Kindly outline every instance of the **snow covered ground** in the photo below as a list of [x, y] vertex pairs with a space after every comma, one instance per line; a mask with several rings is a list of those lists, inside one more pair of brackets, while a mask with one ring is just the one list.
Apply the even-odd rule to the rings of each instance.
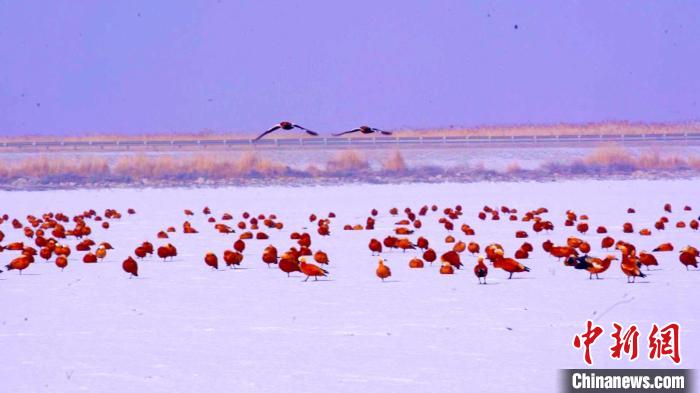
[[[681, 323], [683, 368], [700, 367], [698, 293], [700, 271], [687, 271], [678, 261], [678, 252], [656, 253], [660, 265], [638, 284], [628, 284], [616, 263], [598, 280], [588, 280], [588, 274], [565, 266], [540, 248], [546, 238], [560, 244], [576, 230], [562, 226], [566, 209], [589, 215], [591, 228], [605, 224], [614, 238], [628, 240], [644, 251], [669, 240], [679, 249], [688, 244], [700, 246], [699, 233], [669, 225], [663, 233], [653, 229], [653, 223], [664, 214], [673, 222], [698, 218], [700, 184], [696, 181], [590, 181], [577, 182], [371, 185], [350, 185], [331, 187], [77, 190], [36, 192], [0, 192], [0, 212], [24, 220], [25, 215], [57, 210], [72, 215], [92, 207], [100, 213], [111, 207], [124, 213], [107, 231], [92, 223], [94, 241], [108, 241], [115, 247], [103, 263], [83, 264], [75, 250], [64, 272], [39, 259], [20, 276], [14, 271], [0, 273], [0, 390], [4, 392], [197, 392], [375, 392], [556, 391], [559, 369], [584, 367], [581, 351], [572, 349], [572, 336], [583, 332], [588, 318], [607, 329], [593, 349], [594, 367], [624, 368], [675, 367], [669, 360], [647, 361], [647, 335], [652, 324]], [[438, 264], [411, 271], [406, 264], [417, 252], [384, 252], [394, 276], [383, 284], [374, 274], [377, 262], [367, 248], [368, 239], [388, 236], [398, 219], [387, 214], [390, 207], [417, 209], [433, 202], [442, 208], [462, 203], [465, 213], [455, 224], [469, 223], [477, 233], [467, 238], [457, 229], [453, 234], [458, 240], [502, 243], [510, 256], [523, 241], [514, 237], [515, 230], [527, 230], [535, 250], [524, 263], [533, 270], [508, 280], [505, 272], [490, 268], [487, 285], [478, 285], [472, 271], [476, 257], [463, 253], [466, 269], [452, 276], [438, 275]], [[283, 231], [267, 230], [271, 240], [248, 240], [243, 269], [214, 271], [204, 266], [203, 257], [209, 249], [220, 255], [238, 236], [218, 234], [200, 211], [208, 205], [217, 219], [229, 211], [238, 221], [242, 212], [276, 214], [285, 225]], [[301, 275], [289, 278], [275, 267], [269, 269], [259, 259], [263, 248], [272, 243], [281, 251], [294, 245], [288, 234], [307, 227], [313, 235], [312, 248], [326, 251], [331, 259], [329, 280], [303, 283]], [[160, 245], [155, 233], [172, 225], [179, 230], [169, 239], [180, 252], [171, 263], [154, 257], [140, 262], [140, 278], [128, 279], [120, 264], [144, 239]], [[549, 234], [533, 234], [530, 223], [477, 220], [477, 212], [485, 205], [516, 207], [520, 212], [545, 206], [557, 229]], [[636, 323], [641, 331], [639, 361], [609, 359], [611, 322]], [[451, 248], [443, 242], [447, 232], [437, 223], [439, 212], [423, 218], [424, 227], [411, 237], [426, 236], [439, 254]], [[311, 212], [323, 217], [335, 211], [330, 237], [321, 238], [307, 219]], [[380, 211], [375, 231], [342, 231], [343, 224], [363, 223], [372, 207]], [[652, 229], [653, 236], [622, 235], [624, 221]], [[196, 211], [191, 221], [200, 234], [182, 235], [185, 207]], [[2, 244], [22, 239], [7, 221], [0, 228], [7, 235]], [[593, 245], [592, 255], [602, 256], [599, 234], [581, 236]], [[675, 211], [667, 215], [661, 208], [668, 201]], [[12, 255], [5, 250], [0, 259], [4, 266]], [[685, 204], [695, 207], [691, 213], [681, 210]], [[635, 207], [638, 214], [626, 214], [627, 207]], [[128, 207], [136, 208], [136, 215], [125, 214]]]

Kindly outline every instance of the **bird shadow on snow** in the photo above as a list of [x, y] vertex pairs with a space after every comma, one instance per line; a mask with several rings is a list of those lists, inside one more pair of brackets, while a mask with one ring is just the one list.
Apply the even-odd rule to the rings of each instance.
[[393, 280], [384, 280], [381, 282], [386, 283], [399, 283], [403, 281], [399, 280], [391, 279]]

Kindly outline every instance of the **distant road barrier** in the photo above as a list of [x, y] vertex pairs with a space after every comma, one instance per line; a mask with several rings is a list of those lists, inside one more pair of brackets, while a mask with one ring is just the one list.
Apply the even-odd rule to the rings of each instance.
[[491, 144], [528, 144], [539, 143], [548, 144], [598, 142], [655, 142], [678, 141], [700, 141], [700, 133], [652, 133], [648, 134], [605, 134], [509, 136], [404, 136], [398, 137], [386, 136], [351, 138], [336, 137], [324, 138], [299, 138], [263, 139], [255, 142], [251, 139], [189, 139], [167, 140], [128, 140], [84, 141], [16, 141], [0, 142], [0, 148], [22, 150], [76, 150], [81, 149], [90, 150], [99, 149], [122, 150], [152, 148], [161, 150], [187, 148], [205, 148], [209, 147], [230, 148], [274, 148], [297, 147], [339, 148], [348, 146], [357, 147], [371, 147], [396, 145], [407, 146], [432, 146], [447, 145], [451, 146]]

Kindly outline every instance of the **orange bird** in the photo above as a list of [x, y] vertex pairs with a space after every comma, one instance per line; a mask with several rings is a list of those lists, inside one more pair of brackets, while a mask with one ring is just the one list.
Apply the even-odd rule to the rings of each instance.
[[606, 249], [608, 249], [614, 245], [614, 239], [608, 235], [601, 240], [601, 248]]
[[436, 253], [432, 248], [428, 248], [423, 254], [423, 259], [431, 264], [435, 261], [437, 257]]
[[395, 237], [391, 236], [387, 236], [383, 241], [383, 245], [388, 248], [396, 248], [396, 243], [398, 239]]
[[679, 255], [679, 260], [686, 268], [688, 271], [690, 266], [698, 268], [698, 263], [697, 258], [698, 254], [697, 249], [689, 246], [682, 249]]
[[313, 257], [316, 262], [320, 264], [325, 264], [326, 266], [329, 262], [329, 260], [328, 255], [324, 252], [320, 250], [319, 250], [314, 253]]
[[486, 277], [488, 273], [488, 269], [486, 265], [484, 263], [484, 257], [480, 255], [477, 260], [477, 264], [474, 268], [474, 273], [477, 277], [479, 281], [479, 284], [482, 284], [481, 278], [482, 279], [483, 277], [483, 284], [485, 284], [486, 284]]
[[553, 244], [550, 240], [546, 240], [546, 241], [542, 243], [542, 247], [544, 251], [549, 253], [554, 245]]
[[380, 258], [378, 262], [378, 266], [376, 270], [376, 275], [383, 281], [387, 278], [391, 276], [391, 271], [389, 267], [385, 265], [383, 260]]
[[301, 272], [307, 276], [304, 281], [308, 281], [309, 278], [313, 276], [315, 281], [317, 281], [319, 276], [323, 277], [328, 276], [329, 272], [316, 265], [312, 264], [306, 262], [306, 259], [302, 257], [300, 260], [300, 268]]
[[262, 261], [267, 264], [269, 269], [271, 264], [276, 264], [277, 262], [278, 256], [278, 252], [277, 250], [274, 246], [270, 245], [264, 249], [262, 257]]
[[97, 258], [95, 255], [95, 254], [88, 252], [88, 253], [84, 255], [83, 260], [84, 263], [95, 263], [97, 262]]
[[[164, 262], [169, 256], [172, 260], [173, 255], [172, 254], [173, 249], [171, 248], [172, 246], [169, 242], [167, 245], [158, 247], [158, 257], [163, 259]], [[135, 255], [138, 256], [138, 254]]]
[[470, 253], [475, 254], [479, 252], [480, 251], [480, 247], [478, 243], [472, 241], [468, 244], [467, 248]]
[[106, 248], [102, 246], [101, 246], [95, 251], [96, 256], [99, 260], [103, 260], [106, 256]]
[[486, 258], [493, 262], [497, 257], [496, 251], [499, 250], [503, 250], [503, 246], [497, 243], [494, 243], [487, 245], [485, 249], [486, 257]]
[[425, 238], [422, 236], [418, 238], [416, 244], [420, 249], [424, 250], [428, 248], [429, 246], [429, 241]]
[[520, 248], [515, 252], [514, 257], [517, 259], [527, 259], [529, 256], [529, 252], [526, 250], [522, 248]]
[[144, 242], [143, 242], [141, 246], [145, 251], [148, 254], [152, 255], [154, 251], [154, 248], [151, 242], [146, 241]]
[[589, 230], [589, 226], [587, 223], [583, 222], [581, 223], [579, 223], [576, 228], [580, 233], [584, 234]]
[[371, 250], [373, 257], [376, 252], [378, 256], [382, 251], [382, 244], [376, 239], [372, 238], [369, 243], [369, 249]]
[[449, 251], [443, 254], [440, 256], [441, 262], [447, 262], [454, 267], [458, 269], [463, 265], [461, 262], [460, 257], [458, 253], [454, 251]]
[[242, 253], [245, 249], [246, 246], [244, 241], [239, 239], [240, 240], [236, 240], [233, 245], [233, 248], [240, 253]]
[[62, 255], [61, 255], [56, 258], [55, 263], [57, 267], [61, 268], [62, 271], [67, 266], [68, 262], [66, 257]]
[[589, 279], [592, 279], [592, 277], [595, 273], [597, 279], [599, 279], [599, 274], [605, 272], [610, 266], [612, 261], [617, 259], [614, 255], [609, 255], [604, 259], [592, 257], [587, 258], [588, 265], [587, 270], [589, 273]]
[[500, 268], [510, 273], [509, 279], [511, 279], [513, 273], [524, 272], [529, 272], [530, 269], [513, 259], [509, 258], [503, 258], [503, 249], [497, 249], [496, 252], [497, 258], [494, 262], [494, 268]]
[[657, 252], [664, 252], [673, 251], [674, 247], [673, 246], [671, 243], [664, 243], [662, 244], [661, 244], [652, 251]]
[[647, 267], [647, 270], [649, 270], [649, 266], [654, 266], [658, 265], [658, 262], [654, 255], [651, 254], [644, 251], [643, 251], [639, 253], [639, 262]]
[[6, 265], [6, 267], [8, 271], [13, 270], [18, 270], [20, 275], [21, 275], [23, 270], [27, 268], [30, 265], [31, 261], [30, 257], [25, 255], [16, 258], [11, 261], [10, 264]]
[[214, 253], [210, 252], [209, 252], [205, 255], [204, 260], [205, 264], [211, 267], [216, 270], [218, 269], [218, 258]]
[[297, 256], [290, 252], [285, 252], [281, 257], [278, 264], [279, 269], [286, 273], [290, 278], [290, 273], [298, 271], [301, 272]]
[[567, 245], [574, 248], [578, 248], [583, 241], [582, 239], [572, 236], [571, 236], [567, 238]]
[[467, 246], [463, 241], [458, 241], [453, 247], [453, 251], [458, 252], [456, 253], [461, 253], [466, 250]]
[[398, 248], [402, 249], [403, 253], [404, 252], [408, 249], [415, 249], [415, 247], [408, 238], [400, 238], [396, 240], [395, 246]]
[[409, 261], [409, 268], [423, 268], [424, 266], [424, 265], [423, 261], [419, 258], [414, 258]]
[[44, 247], [40, 249], [39, 254], [41, 257], [47, 261], [52, 258], [53, 250], [47, 247]]
[[138, 265], [136, 261], [130, 256], [125, 260], [123, 262], [122, 267], [125, 272], [130, 274], [129, 278], [133, 277], [134, 276], [138, 277]]
[[449, 262], [442, 262], [442, 264], [439, 271], [441, 275], [442, 274], [454, 274], [454, 270], [452, 266]]
[[627, 277], [628, 283], [634, 283], [637, 276], [638, 277], [647, 277], [641, 271], [638, 264], [638, 259], [635, 257], [633, 252], [629, 252], [625, 245], [619, 245], [618, 248], [622, 254], [621, 270]]
[[568, 246], [552, 246], [549, 252], [552, 256], [559, 258], [563, 258], [561, 257], [567, 258], [572, 255], [578, 256], [578, 252], [572, 247]]
[[236, 266], [240, 265], [243, 259], [243, 255], [239, 252], [230, 250], [225, 250], [223, 256], [223, 258], [227, 266], [231, 268], [236, 268]]
[[591, 248], [590, 244], [589, 243], [584, 241], [584, 242], [581, 243], [578, 248], [582, 253], [587, 254], [590, 252]]

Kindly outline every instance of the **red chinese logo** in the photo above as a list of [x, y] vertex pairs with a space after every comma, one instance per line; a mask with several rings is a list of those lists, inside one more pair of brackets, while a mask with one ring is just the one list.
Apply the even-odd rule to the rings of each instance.
[[652, 326], [652, 330], [649, 335], [649, 358], [652, 360], [660, 359], [665, 356], [669, 357], [675, 364], [679, 364], [681, 362], [680, 351], [680, 339], [679, 335], [680, 327], [677, 323], [671, 323], [660, 329], [655, 323]]
[[622, 326], [617, 323], [612, 323], [615, 331], [611, 336], [615, 341], [615, 344], [610, 349], [612, 359], [620, 359], [623, 352], [629, 355], [630, 362], [634, 360], [638, 357], [638, 341], [639, 333], [636, 325], [632, 324], [622, 335]]
[[592, 360], [590, 352], [590, 347], [595, 341], [603, 332], [603, 329], [599, 326], [594, 326], [592, 320], [587, 320], [587, 328], [586, 332], [580, 335], [576, 335], [574, 338], [573, 343], [574, 348], [580, 349], [582, 346], [585, 347], [584, 352], [584, 360], [588, 365], [592, 365]]
[[[655, 360], [667, 357], [676, 364], [681, 363], [680, 348], [680, 326], [676, 323], [670, 323], [661, 328], [655, 322], [648, 337], [649, 347], [648, 359]], [[609, 348], [611, 359], [621, 359], [623, 354], [627, 355], [630, 361], [636, 360], [639, 355], [639, 348], [638, 344], [640, 332], [635, 324], [630, 325], [626, 330], [620, 324], [613, 322], [614, 332], [609, 336], [614, 340], [614, 344]], [[591, 347], [603, 333], [603, 328], [594, 324], [591, 320], [586, 320], [586, 332], [574, 336], [573, 343], [574, 348], [584, 350], [584, 360], [587, 365], [592, 365]]]

